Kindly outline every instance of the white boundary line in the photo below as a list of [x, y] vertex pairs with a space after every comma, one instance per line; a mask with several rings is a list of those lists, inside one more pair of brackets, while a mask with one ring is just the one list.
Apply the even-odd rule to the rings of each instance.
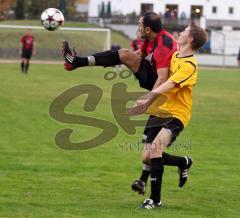
[[[199, 69], [200, 71], [203, 70], [217, 70], [222, 71], [230, 69], [231, 70], [239, 71], [239, 67], [225, 67], [225, 68], [217, 66], [213, 66], [199, 65]], [[31, 60], [31, 63], [34, 64], [55, 64], [60, 65], [58, 64], [62, 65], [64, 64], [64, 60], [62, 61], [55, 61], [39, 60]], [[0, 64], [19, 64], [21, 61], [21, 59], [14, 59], [8, 60], [10, 59], [0, 59]]]
[[[33, 64], [62, 64], [62, 65], [64, 64], [64, 60], [62, 61], [55, 61], [39, 60], [31, 60], [30, 62]], [[21, 59], [10, 59], [12, 60], [6, 59], [0, 59], [0, 64], [17, 64], [21, 62]]]
[[[60, 27], [59, 30], [80, 30], [93, 31], [106, 32], [110, 30], [111, 29], [105, 28], [88, 28], [72, 27]], [[0, 28], [4, 28], [19, 29], [39, 29], [44, 30], [44, 27], [40, 26], [36, 26], [14, 25], [0, 25]]]

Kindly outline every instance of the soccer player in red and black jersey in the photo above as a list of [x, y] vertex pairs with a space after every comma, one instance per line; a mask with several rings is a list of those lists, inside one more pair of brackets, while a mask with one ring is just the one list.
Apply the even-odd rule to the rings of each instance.
[[150, 90], [159, 86], [163, 82], [167, 80], [168, 76], [168, 70], [172, 54], [177, 50], [177, 44], [172, 35], [163, 29], [160, 18], [155, 12], [149, 12], [140, 18], [139, 23], [139, 32], [141, 37], [144, 41], [141, 50], [141, 55], [128, 49], [124, 48], [117, 51], [112, 51], [110, 50], [94, 54], [86, 57], [82, 57], [76, 56], [76, 53], [70, 49], [67, 40], [63, 44], [63, 54], [65, 58], [65, 61], [64, 65], [66, 70], [70, 71], [80, 67], [89, 66], [101, 66], [108, 67], [117, 65], [121, 64], [125, 64], [128, 68], [132, 70], [134, 74], [139, 81], [141, 87]]
[[[168, 78], [168, 71], [172, 54], [176, 51], [177, 47], [177, 43], [172, 35], [162, 28], [160, 18], [160, 17], [151, 11], [140, 18], [139, 23], [139, 31], [141, 36], [144, 40], [141, 49], [141, 55], [142, 59], [138, 70], [135, 75], [138, 79], [139, 77], [140, 86], [149, 89], [149, 90], [158, 87], [162, 83]], [[149, 79], [153, 79], [153, 81], [149, 81]], [[152, 87], [153, 82], [154, 86]], [[145, 73], [148, 72], [148, 74]]]
[[27, 73], [29, 68], [30, 60], [33, 54], [34, 56], [35, 54], [35, 40], [31, 33], [31, 31], [32, 30], [28, 29], [25, 35], [21, 37], [20, 42], [20, 52], [22, 60], [21, 61], [21, 69], [22, 73]]
[[[128, 49], [121, 49], [117, 51], [106, 51], [98, 53], [85, 57], [80, 57], [76, 55], [75, 51], [72, 51], [67, 41], [63, 42], [63, 53], [65, 60], [64, 66], [66, 70], [70, 71], [80, 67], [91, 66], [102, 66], [107, 67], [124, 64], [133, 71], [133, 73], [138, 80], [141, 87], [150, 90], [157, 88], [169, 78], [169, 68], [172, 55], [177, 49], [177, 43], [172, 35], [162, 28], [161, 19], [155, 12], [148, 12], [139, 19], [139, 32], [142, 39], [144, 39], [140, 54], [138, 52], [134, 52]], [[145, 194], [146, 183], [151, 172], [151, 164], [147, 163], [143, 163], [143, 169], [141, 177], [132, 184], [132, 189], [140, 194]], [[175, 163], [178, 157], [163, 152], [163, 159], [164, 165], [176, 166]], [[146, 141], [146, 139], [151, 138], [151, 131], [147, 131], [149, 135], [144, 135], [143, 144], [151, 143]], [[182, 181], [180, 176], [179, 182], [181, 188], [187, 180]], [[153, 119], [152, 115], [149, 119]], [[147, 125], [144, 131], [148, 128]]]

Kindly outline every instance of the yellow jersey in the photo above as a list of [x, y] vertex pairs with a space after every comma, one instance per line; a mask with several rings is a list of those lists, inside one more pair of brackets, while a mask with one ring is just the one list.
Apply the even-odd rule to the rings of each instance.
[[178, 56], [179, 52], [175, 52], [172, 57], [171, 60], [169, 72], [169, 79], [177, 84], [173, 89], [161, 96], [156, 99], [148, 108], [147, 113], [153, 115], [160, 117], [173, 117], [177, 118], [182, 122], [185, 127], [189, 121], [191, 116], [192, 104], [192, 90], [194, 85], [196, 84], [198, 71], [197, 66], [197, 61], [193, 55], [180, 58]]

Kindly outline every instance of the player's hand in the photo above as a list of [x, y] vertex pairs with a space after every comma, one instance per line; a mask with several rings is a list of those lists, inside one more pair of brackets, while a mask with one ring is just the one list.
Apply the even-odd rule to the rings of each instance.
[[145, 99], [140, 99], [138, 100], [137, 100], [136, 104], [131, 107], [128, 111], [128, 114], [131, 116], [138, 115], [146, 113], [147, 109], [149, 105], [149, 100]]
[[128, 111], [128, 114], [131, 116], [138, 115], [146, 113], [147, 110], [150, 105], [159, 95], [155, 92], [151, 92], [153, 91], [149, 92], [143, 96], [139, 99], [137, 101], [135, 105], [131, 107]]
[[77, 68], [74, 64], [74, 61], [76, 57], [76, 53], [75, 50], [70, 48], [68, 41], [64, 41], [62, 45], [62, 53], [63, 55], [65, 60], [64, 67], [66, 70], [71, 71]]

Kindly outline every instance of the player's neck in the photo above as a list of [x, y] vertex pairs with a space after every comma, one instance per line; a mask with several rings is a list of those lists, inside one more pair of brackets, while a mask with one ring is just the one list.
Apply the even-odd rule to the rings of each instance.
[[182, 58], [181, 57], [191, 56], [194, 55], [194, 52], [189, 45], [183, 45], [181, 46], [180, 44], [180, 48], [178, 56], [178, 57]]
[[157, 36], [159, 34], [152, 32], [150, 36], [149, 37], [149, 41], [153, 41]]

